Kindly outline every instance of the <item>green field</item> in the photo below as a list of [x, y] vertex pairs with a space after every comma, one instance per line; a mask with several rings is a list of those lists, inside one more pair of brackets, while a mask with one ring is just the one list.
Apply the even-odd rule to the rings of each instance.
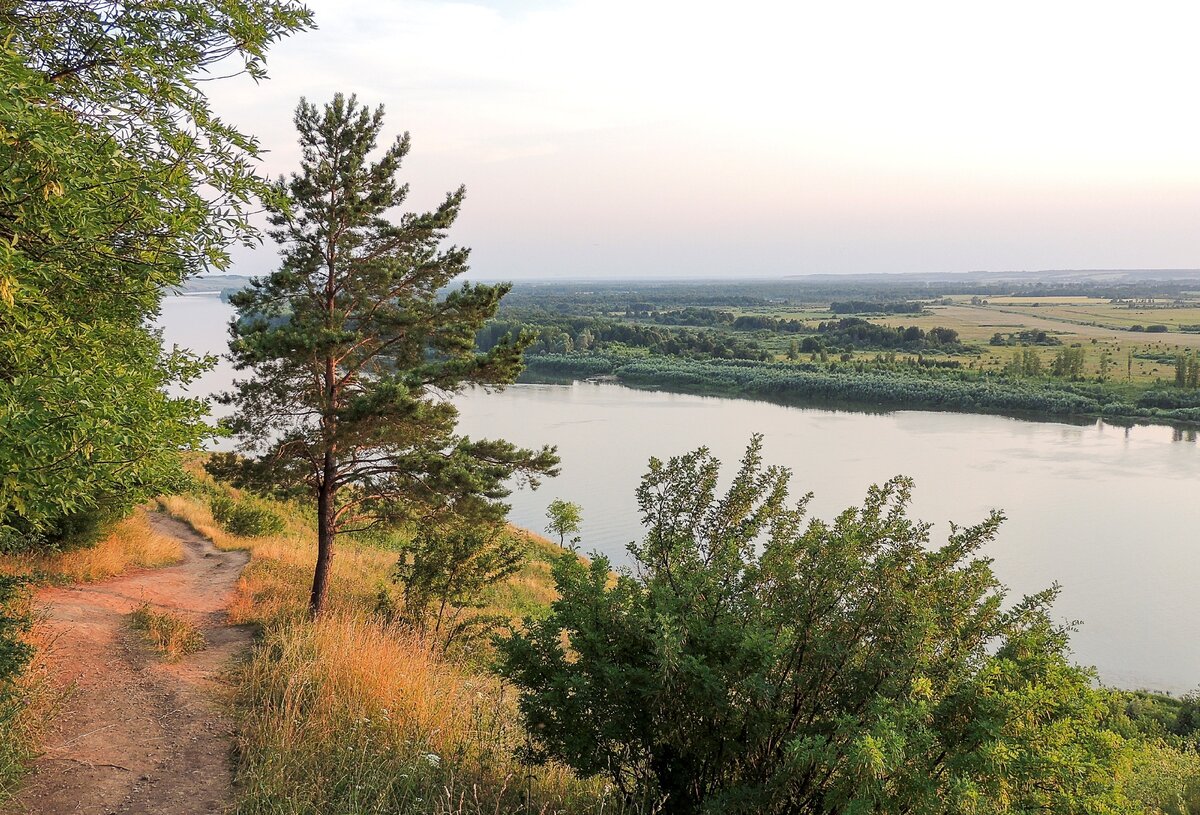
[[[928, 314], [920, 317], [867, 318], [875, 322], [890, 325], [916, 325], [926, 330], [938, 326], [956, 330], [964, 341], [979, 346], [982, 356], [959, 356], [962, 362], [986, 369], [1001, 369], [1012, 356], [1012, 348], [987, 345], [996, 332], [1008, 334], [1028, 330], [1042, 330], [1069, 346], [1077, 344], [1084, 349], [1086, 375], [1098, 377], [1102, 355], [1107, 352], [1115, 363], [1109, 378], [1145, 385], [1174, 380], [1173, 362], [1161, 359], [1200, 349], [1200, 334], [1179, 332], [1179, 325], [1200, 325], [1200, 301], [1185, 308], [1147, 308], [1131, 309], [1096, 298], [1045, 297], [989, 298], [987, 305], [971, 305], [969, 297], [958, 296], [954, 305], [929, 304]], [[1165, 324], [1170, 330], [1165, 333], [1132, 332], [1127, 328], [1136, 324], [1144, 325]], [[1047, 365], [1058, 348], [1052, 346], [1035, 349]], [[1131, 368], [1129, 362], [1130, 351], [1133, 356]]]

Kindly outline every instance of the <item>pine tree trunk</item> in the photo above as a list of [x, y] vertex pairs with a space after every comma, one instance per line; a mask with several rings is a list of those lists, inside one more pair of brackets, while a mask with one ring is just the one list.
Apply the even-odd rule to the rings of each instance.
[[[334, 553], [334, 502], [337, 472], [334, 443], [335, 410], [335, 363], [332, 356], [326, 356], [324, 363], [324, 410], [321, 420], [321, 431], [325, 447], [318, 490], [318, 553], [309, 605], [310, 617], [315, 618], [320, 614], [325, 603], [328, 588], [329, 574]], [[325, 297], [326, 326], [332, 325], [335, 305], [333, 284], [335, 273], [331, 246], [329, 260], [329, 274], [327, 279]]]
[[333, 455], [330, 451], [325, 457], [324, 466], [324, 475], [318, 493], [318, 553], [309, 605], [310, 616], [315, 617], [319, 615], [324, 605], [328, 589], [329, 574], [334, 554], [334, 490], [335, 465]]

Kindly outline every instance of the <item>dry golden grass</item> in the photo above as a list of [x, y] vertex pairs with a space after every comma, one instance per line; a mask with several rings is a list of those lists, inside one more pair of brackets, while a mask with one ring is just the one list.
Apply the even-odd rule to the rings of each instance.
[[[242, 573], [230, 611], [230, 622], [268, 625], [285, 621], [297, 622], [306, 618], [310, 584], [316, 556], [314, 530], [292, 514], [287, 530], [279, 536], [244, 538], [225, 532], [213, 519], [207, 503], [190, 496], [171, 496], [160, 499], [160, 506], [173, 516], [187, 523], [223, 550], [243, 549], [251, 552], [251, 561]], [[373, 608], [379, 591], [386, 586], [395, 563], [395, 554], [384, 550], [347, 544], [340, 544], [332, 568], [332, 587], [329, 597], [329, 611], [334, 614]]]
[[193, 622], [175, 613], [155, 610], [150, 604], [145, 603], [131, 613], [130, 620], [133, 627], [145, 633], [152, 646], [169, 660], [173, 661], [204, 649], [207, 645], [204, 635]]
[[[298, 511], [281, 511], [289, 520], [283, 535], [242, 539], [219, 528], [203, 496], [177, 496], [161, 499], [162, 507], [226, 549], [248, 549], [252, 558], [241, 577], [231, 611], [232, 622], [260, 624], [263, 638], [239, 676], [240, 813], [376, 813], [621, 812], [620, 807], [600, 782], [580, 780], [561, 767], [528, 768], [514, 758], [525, 737], [511, 689], [483, 668], [482, 642], [466, 660], [449, 658], [435, 644], [384, 622], [375, 612], [380, 592], [389, 589], [397, 553], [363, 542], [340, 540], [334, 562], [328, 610], [315, 624], [307, 618], [307, 600], [315, 557], [315, 532]], [[522, 570], [488, 594], [489, 612], [515, 620], [543, 609], [555, 597], [549, 562], [563, 550], [546, 539], [512, 528], [508, 532], [528, 537], [530, 558]]]
[[46, 654], [51, 644], [44, 639], [36, 627], [29, 635], [28, 640], [35, 649], [33, 659], [17, 680], [8, 706], [0, 705], [0, 802], [5, 801], [15, 790], [35, 754], [46, 726], [52, 719], [55, 711], [63, 702], [66, 690], [51, 679], [46, 661]]
[[243, 675], [243, 712], [239, 750], [243, 758], [239, 782], [246, 793], [240, 813], [276, 812], [285, 798], [287, 812], [389, 813], [414, 811], [443, 813], [599, 811], [607, 796], [599, 783], [579, 781], [562, 768], [540, 768], [530, 774], [512, 756], [524, 739], [511, 694], [496, 678], [464, 671], [445, 659], [434, 646], [411, 634], [382, 626], [360, 615], [328, 615], [315, 624], [282, 627], [270, 633]]
[[22, 554], [0, 557], [0, 573], [30, 575], [42, 579], [66, 582], [89, 582], [105, 579], [135, 568], [159, 567], [177, 562], [183, 557], [179, 540], [154, 532], [144, 511], [140, 509], [131, 516], [115, 525], [111, 532], [95, 546], [57, 554]]

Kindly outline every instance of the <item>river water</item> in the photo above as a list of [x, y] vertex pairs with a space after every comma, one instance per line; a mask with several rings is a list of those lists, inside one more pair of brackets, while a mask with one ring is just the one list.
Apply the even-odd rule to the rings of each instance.
[[[916, 479], [913, 515], [934, 523], [933, 540], [945, 539], [950, 523], [972, 524], [997, 507], [1009, 518], [987, 551], [1000, 578], [1017, 594], [1035, 592], [1057, 581], [1063, 590], [1054, 610], [1061, 619], [1082, 621], [1072, 640], [1077, 660], [1098, 668], [1103, 682], [1183, 693], [1200, 685], [1200, 591], [1200, 550], [1195, 539], [1200, 528], [1200, 455], [1194, 434], [1162, 426], [1114, 427], [1098, 423], [1081, 426], [978, 415], [916, 411], [872, 413], [786, 407], [763, 402], [635, 390], [616, 385], [580, 382], [572, 385], [515, 385], [500, 393], [469, 392], [458, 398], [463, 433], [477, 437], [500, 437], [526, 446], [555, 445], [562, 459], [562, 474], [535, 491], [517, 490], [511, 498], [513, 523], [536, 530], [545, 526], [545, 506], [555, 497], [577, 502], [584, 509], [583, 546], [622, 561], [626, 544], [641, 534], [634, 491], [651, 455], [664, 458], [706, 445], [732, 470], [753, 432], [764, 433], [766, 461], [791, 467], [797, 494], [812, 491], [811, 514], [827, 518], [861, 500], [868, 486], [900, 473]], [[167, 299], [162, 320], [165, 341], [211, 354], [223, 351], [230, 308], [213, 296], [192, 295]], [[193, 393], [207, 394], [227, 386], [233, 375], [226, 363], [194, 385]]]

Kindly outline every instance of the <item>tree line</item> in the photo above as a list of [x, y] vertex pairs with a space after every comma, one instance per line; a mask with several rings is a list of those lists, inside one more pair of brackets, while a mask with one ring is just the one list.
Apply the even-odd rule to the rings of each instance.
[[964, 349], [956, 330], [936, 326], [926, 331], [917, 326], [894, 326], [879, 325], [857, 317], [850, 317], [832, 321], [821, 321], [816, 328], [823, 346], [838, 349], [887, 349], [960, 351]]
[[843, 301], [831, 301], [829, 308], [835, 314], [921, 314], [924, 310], [923, 303], [918, 301], [889, 301], [845, 300]]
[[802, 321], [744, 314], [726, 322], [717, 312], [693, 308], [683, 319], [705, 320], [715, 314], [714, 327], [694, 330], [688, 327], [651, 325], [605, 317], [555, 317], [509, 312], [490, 322], [479, 331], [476, 341], [480, 350], [487, 351], [508, 337], [525, 332], [534, 336], [527, 349], [530, 354], [604, 353], [623, 348], [643, 349], [653, 355], [722, 359], [769, 361], [774, 354], [763, 345], [765, 337], [745, 336], [733, 332], [804, 333], [796, 346], [796, 353], [840, 352], [858, 350], [888, 350], [960, 352], [966, 349], [955, 330], [938, 327], [927, 330], [914, 326], [881, 326], [856, 317], [821, 322], [813, 328]]
[[605, 351], [617, 348], [642, 349], [652, 354], [687, 357], [763, 360], [770, 359], [770, 353], [753, 339], [738, 336], [727, 332], [653, 326], [606, 318], [586, 317], [531, 320], [497, 319], [484, 326], [476, 336], [480, 351], [488, 351], [507, 337], [528, 333], [533, 338], [527, 347], [531, 354], [569, 354], [574, 352]]

